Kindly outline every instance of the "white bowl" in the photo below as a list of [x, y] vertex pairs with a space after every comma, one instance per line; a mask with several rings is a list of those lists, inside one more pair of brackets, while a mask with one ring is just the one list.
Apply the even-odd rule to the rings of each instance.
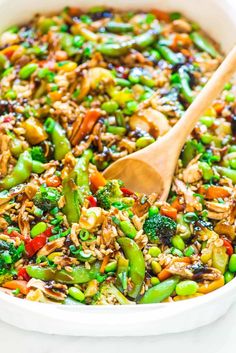
[[[152, 335], [190, 330], [207, 324], [218, 318], [228, 310], [235, 299], [236, 293], [236, 279], [225, 286], [207, 295], [190, 300], [172, 303], [126, 306], [73, 306], [51, 305], [26, 301], [0, 293], [0, 319], [21, 328], [36, 331], [65, 335], [88, 336], [131, 336]], [[222, 49], [226, 52], [235, 44], [236, 22], [236, 5], [233, 0], [140, 0], [113, 1], [109, 0], [16, 0], [0, 0], [0, 25], [2, 30], [12, 24], [22, 23], [28, 20], [36, 13], [46, 13], [58, 11], [65, 6], [78, 6], [82, 8], [103, 4], [123, 10], [132, 9], [145, 9], [158, 8], [169, 11], [179, 11], [200, 24], [205, 31], [221, 44]]]

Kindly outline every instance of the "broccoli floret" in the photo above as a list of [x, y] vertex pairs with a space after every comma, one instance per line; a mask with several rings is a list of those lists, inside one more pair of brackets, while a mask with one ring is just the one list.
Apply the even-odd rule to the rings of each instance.
[[21, 257], [25, 249], [24, 244], [22, 243], [17, 247], [16, 248], [12, 242], [8, 242], [1, 240], [0, 243], [0, 276], [11, 272], [14, 263], [18, 261]]
[[105, 283], [101, 286], [100, 290], [94, 298], [92, 304], [95, 305], [106, 305], [112, 303], [110, 302], [111, 298], [112, 298], [122, 305], [133, 304], [133, 303], [126, 298], [112, 283]]
[[112, 181], [108, 181], [106, 185], [98, 190], [95, 195], [97, 199], [99, 206], [106, 210], [109, 210], [114, 202], [120, 201], [123, 195], [122, 191], [120, 189], [119, 181], [117, 180], [110, 180]]
[[44, 154], [43, 151], [42, 147], [38, 146], [34, 146], [34, 148], [33, 146], [31, 150], [30, 153], [31, 151], [31, 156], [33, 160], [38, 161], [44, 163], [46, 162], [46, 159]]
[[38, 207], [44, 211], [49, 211], [54, 208], [58, 206], [58, 202], [61, 196], [61, 195], [57, 189], [56, 188], [48, 187], [41, 186], [40, 189], [35, 195], [33, 199], [34, 204]]
[[144, 225], [143, 224], [143, 229], [146, 234], [151, 242], [156, 242], [160, 241], [162, 243], [166, 245], [170, 245], [171, 243], [170, 241], [172, 237], [176, 234], [176, 230], [177, 226], [176, 222], [170, 218], [159, 214], [154, 214], [146, 219]]

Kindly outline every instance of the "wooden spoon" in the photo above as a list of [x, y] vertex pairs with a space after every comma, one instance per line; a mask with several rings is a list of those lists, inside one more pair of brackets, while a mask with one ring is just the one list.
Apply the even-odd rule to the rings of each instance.
[[159, 194], [161, 200], [166, 200], [169, 192], [176, 165], [182, 148], [187, 138], [190, 134], [195, 126], [198, 120], [210, 106], [212, 102], [221, 92], [236, 70], [236, 45], [230, 52], [222, 63], [198, 95], [179, 121], [167, 134], [160, 138], [155, 142], [144, 149], [127, 156], [115, 162], [104, 171], [104, 176], [108, 179], [119, 179], [123, 181], [126, 187], [138, 192], [148, 194], [155, 192]]

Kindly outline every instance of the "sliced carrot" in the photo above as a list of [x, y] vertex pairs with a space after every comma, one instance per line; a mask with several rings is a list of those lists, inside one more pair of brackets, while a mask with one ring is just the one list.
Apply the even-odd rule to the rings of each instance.
[[106, 184], [106, 180], [100, 172], [96, 171], [95, 172], [91, 174], [90, 178], [90, 182], [92, 185], [96, 190], [100, 187], [104, 186]]
[[12, 290], [19, 289], [22, 294], [26, 295], [29, 291], [29, 289], [27, 287], [27, 281], [21, 280], [11, 280], [13, 281], [4, 282], [6, 283], [2, 284], [2, 287], [7, 288]]
[[168, 271], [169, 270], [164, 268], [158, 275], [159, 280], [162, 281], [163, 281], [168, 278], [172, 276], [172, 274]]
[[230, 192], [223, 187], [219, 186], [214, 186], [214, 185], [207, 188], [202, 187], [199, 189], [199, 193], [205, 196], [206, 199], [210, 199], [210, 200], [218, 198], [223, 198], [228, 197], [230, 196]]
[[46, 178], [46, 185], [49, 187], [57, 187], [61, 185], [61, 181], [60, 177], [59, 177], [55, 175], [51, 176]]
[[178, 212], [183, 211], [185, 207], [184, 204], [181, 204], [178, 197], [171, 203], [171, 207], [175, 208]]
[[110, 256], [108, 255], [106, 255], [103, 260], [100, 268], [100, 272], [103, 273], [105, 272], [105, 268], [109, 261]]
[[166, 22], [170, 22], [170, 17], [168, 13], [164, 11], [156, 9], [152, 9], [154, 10], [151, 10], [151, 12], [158, 20]]
[[177, 258], [173, 258], [172, 262], [182, 262], [190, 264], [191, 263], [191, 259], [188, 257], [175, 257]]
[[98, 119], [99, 119], [101, 114], [100, 111], [92, 109], [94, 110], [88, 110], [82, 122], [78, 128], [75, 120], [75, 124], [73, 127], [75, 126], [75, 132], [74, 130], [71, 137], [71, 141], [72, 145], [75, 145], [79, 143], [86, 135], [90, 133]]
[[175, 220], [176, 220], [177, 216], [177, 209], [169, 205], [163, 205], [160, 210], [161, 215], [163, 215], [171, 218]]

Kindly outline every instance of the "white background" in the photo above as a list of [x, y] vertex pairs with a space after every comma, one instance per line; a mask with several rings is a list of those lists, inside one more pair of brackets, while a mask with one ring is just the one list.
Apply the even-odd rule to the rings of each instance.
[[76, 337], [49, 335], [24, 331], [0, 322], [0, 352], [3, 353], [109, 353], [145, 353], [149, 352], [174, 353], [227, 353], [236, 351], [236, 303], [224, 317], [209, 325], [196, 330], [177, 334], [162, 335], [162, 336], [115, 338], [98, 338]]

